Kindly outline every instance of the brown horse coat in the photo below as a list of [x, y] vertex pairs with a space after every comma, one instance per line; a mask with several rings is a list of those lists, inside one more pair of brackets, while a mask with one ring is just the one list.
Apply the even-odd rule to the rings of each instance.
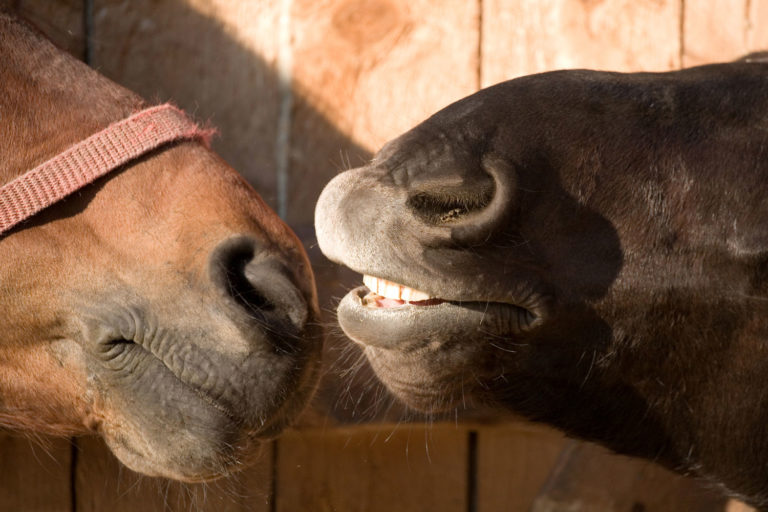
[[[315, 385], [321, 340], [312, 272], [298, 240], [242, 178], [198, 142], [182, 142], [156, 150], [37, 215], [0, 238], [0, 421], [7, 427], [55, 433], [99, 432], [123, 463], [145, 473], [194, 481], [226, 474], [251, 456], [260, 439], [272, 436], [301, 409]], [[5, 183], [90, 135], [144, 107], [143, 101], [59, 50], [21, 22], [0, 11], [0, 183]]]

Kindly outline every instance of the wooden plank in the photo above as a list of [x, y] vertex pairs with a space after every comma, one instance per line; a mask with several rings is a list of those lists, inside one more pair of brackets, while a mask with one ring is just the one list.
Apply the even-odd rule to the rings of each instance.
[[279, 0], [244, 2], [236, 0], [192, 0], [184, 2], [159, 2], [151, 0], [103, 0], [96, 3], [94, 18], [94, 67], [114, 80], [154, 102], [171, 100], [201, 120], [210, 120], [219, 130], [212, 147], [253, 184], [268, 203], [275, 205], [275, 148], [277, 119], [279, 112], [279, 82], [274, 69], [277, 52], [276, 26]]
[[326, 431], [322, 430], [293, 431], [281, 437], [278, 443], [276, 490], [276, 512], [310, 511], [361, 512], [402, 512], [432, 510], [444, 512], [465, 512], [467, 508], [468, 437], [466, 428], [440, 425], [430, 426], [401, 424], [397, 426], [384, 426]]
[[687, 67], [707, 63], [732, 60], [746, 53], [746, 40], [749, 21], [748, 5], [751, 0], [687, 0], [685, 4], [683, 29], [684, 39], [683, 65]]
[[724, 512], [757, 512], [757, 510], [736, 499], [730, 499], [727, 503], [724, 509]]
[[70, 479], [72, 447], [68, 439], [54, 438], [42, 438], [35, 440], [0, 433], [0, 467], [4, 468], [0, 482], [0, 510], [15, 511], [59, 512], [70, 512], [72, 503]]
[[386, 141], [400, 134], [449, 103], [477, 90], [479, 9], [476, 1], [452, 0], [293, 0], [292, 31], [294, 42], [292, 50], [295, 109], [292, 121], [288, 195], [288, 219], [292, 225], [312, 225], [315, 202], [323, 185], [341, 170], [361, 165]]
[[77, 512], [134, 512], [138, 510], [156, 511], [237, 512], [269, 512], [272, 492], [272, 446], [267, 445], [256, 466], [232, 477], [204, 484], [184, 484], [163, 479], [145, 477], [129, 470], [119, 463], [99, 437], [89, 437], [78, 440], [79, 448], [75, 474]]
[[544, 0], [535, 2], [499, 0], [483, 0], [482, 33], [482, 85], [486, 86], [522, 75], [564, 68], [585, 68], [624, 71], [660, 71], [678, 68], [680, 64], [680, 0], [618, 0], [612, 1]]
[[509, 512], [528, 512], [540, 490], [550, 475], [563, 448], [568, 442], [562, 434], [546, 427], [522, 423], [477, 428], [477, 512], [496, 512], [502, 510]]
[[768, 50], [768, 31], [764, 30], [768, 22], [768, 0], [749, 0], [748, 21], [746, 29], [746, 52], [759, 51], [764, 51]]
[[694, 480], [674, 474], [648, 461], [618, 456], [596, 445], [573, 441], [565, 449], [555, 469], [535, 499], [531, 512], [548, 512], [572, 509], [577, 503], [581, 510], [589, 510], [595, 512], [620, 512], [633, 510], [649, 510], [661, 512], [723, 512], [727, 499], [713, 490], [704, 488]]
[[764, 29], [765, 25], [768, 21], [768, 0], [686, 0], [685, 4], [683, 29], [684, 41], [683, 64], [689, 66], [733, 60], [753, 51], [768, 49], [768, 35]]
[[83, 0], [10, 0], [9, 2], [18, 14], [31, 22], [58, 46], [79, 59], [83, 59], [85, 52], [85, 40], [83, 26]]

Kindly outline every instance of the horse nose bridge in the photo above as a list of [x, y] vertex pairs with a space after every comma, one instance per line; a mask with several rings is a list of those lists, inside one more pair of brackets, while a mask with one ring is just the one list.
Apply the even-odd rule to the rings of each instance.
[[249, 236], [240, 235], [229, 238], [219, 243], [212, 251], [209, 258], [209, 276], [215, 288], [228, 300], [235, 305], [240, 314], [244, 314], [259, 323], [278, 330], [297, 333], [305, 327], [309, 314], [309, 306], [298, 286], [294, 283], [292, 274], [276, 250]]

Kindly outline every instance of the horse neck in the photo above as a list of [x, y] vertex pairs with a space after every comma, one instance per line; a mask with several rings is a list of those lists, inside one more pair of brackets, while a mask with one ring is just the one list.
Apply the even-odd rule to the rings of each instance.
[[0, 184], [5, 183], [50, 158], [93, 133], [141, 108], [142, 102], [139, 97], [108, 80], [54, 45], [23, 22], [0, 11], [0, 53], [3, 57], [3, 64], [0, 68], [0, 126], [3, 132], [0, 138]]

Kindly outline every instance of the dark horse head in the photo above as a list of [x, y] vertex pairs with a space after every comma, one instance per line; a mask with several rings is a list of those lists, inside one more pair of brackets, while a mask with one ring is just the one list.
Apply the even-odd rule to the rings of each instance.
[[523, 77], [483, 90], [448, 107], [385, 146], [367, 166], [340, 174], [325, 188], [316, 209], [319, 246], [332, 259], [366, 275], [365, 286], [352, 291], [340, 303], [337, 316], [344, 331], [362, 347], [380, 378], [406, 403], [425, 410], [444, 410], [460, 406], [465, 395], [558, 427], [571, 434], [602, 443], [620, 452], [654, 459], [680, 471], [706, 477], [748, 497], [753, 503], [768, 504], [768, 439], [763, 434], [768, 418], [768, 85], [768, 65], [740, 61], [665, 73], [624, 74], [575, 70]]

